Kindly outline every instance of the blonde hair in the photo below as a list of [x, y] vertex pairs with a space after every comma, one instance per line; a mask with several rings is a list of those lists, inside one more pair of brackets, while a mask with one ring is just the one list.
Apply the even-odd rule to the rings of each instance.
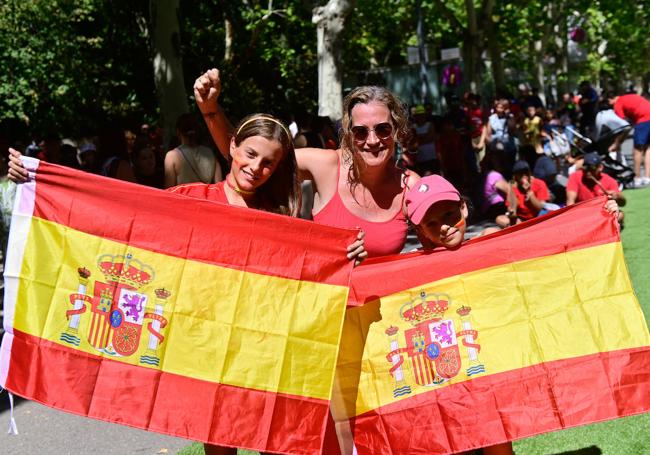
[[343, 105], [343, 113], [341, 135], [342, 150], [343, 156], [346, 161], [351, 161], [351, 165], [348, 173], [348, 183], [352, 189], [360, 182], [360, 171], [356, 162], [353, 158], [355, 149], [352, 131], [352, 111], [355, 106], [359, 104], [368, 104], [372, 102], [377, 102], [386, 106], [390, 113], [393, 130], [393, 138], [396, 144], [400, 144], [403, 147], [407, 147], [410, 137], [410, 131], [408, 121], [408, 112], [403, 102], [392, 92], [385, 87], [373, 86], [362, 86], [354, 89], [344, 98]]
[[249, 137], [260, 136], [270, 140], [277, 140], [282, 146], [283, 156], [273, 173], [257, 192], [256, 196], [259, 209], [294, 217], [298, 216], [301, 204], [301, 193], [297, 175], [297, 166], [292, 137], [284, 124], [277, 118], [268, 114], [252, 114], [243, 119], [236, 129], [233, 137], [236, 147]]

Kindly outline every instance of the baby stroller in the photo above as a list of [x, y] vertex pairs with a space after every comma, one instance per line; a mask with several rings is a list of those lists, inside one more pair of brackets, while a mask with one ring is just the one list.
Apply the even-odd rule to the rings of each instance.
[[612, 144], [617, 136], [621, 134], [627, 134], [632, 127], [627, 125], [615, 129], [602, 131], [600, 135], [596, 140], [592, 140], [582, 135], [574, 129], [567, 127], [571, 132], [573, 137], [571, 141], [572, 150], [572, 154], [577, 157], [592, 152], [597, 152], [601, 157], [604, 168], [604, 172], [612, 177], [624, 188], [632, 188], [634, 185], [634, 173], [632, 168], [623, 163], [621, 159], [612, 157], [608, 149]]

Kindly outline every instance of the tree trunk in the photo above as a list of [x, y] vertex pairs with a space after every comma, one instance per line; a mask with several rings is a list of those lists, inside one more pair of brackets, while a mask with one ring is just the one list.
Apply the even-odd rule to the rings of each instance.
[[225, 31], [225, 35], [224, 46], [225, 44], [224, 60], [227, 62], [231, 62], [233, 59], [234, 52], [233, 54], [234, 31], [233, 24], [229, 17], [224, 18]]
[[165, 132], [164, 145], [168, 144], [171, 136], [175, 131], [176, 120], [182, 114], [188, 112], [188, 106], [183, 75], [182, 60], [180, 53], [179, 28], [177, 12], [179, 0], [151, 0], [151, 16], [153, 24], [153, 61], [154, 77], [159, 101], [161, 126]]
[[542, 102], [546, 105], [545, 88], [545, 78], [544, 55], [545, 46], [543, 40], [536, 40], [531, 42], [531, 54], [533, 58], [533, 80], [539, 91], [538, 95]]
[[555, 42], [558, 52], [558, 82], [558, 90], [560, 93], [558, 96], [569, 91], [570, 84], [569, 77], [568, 39], [568, 27], [566, 18], [562, 18], [565, 9], [561, 8], [558, 15], [563, 19], [558, 21], [554, 27]]
[[417, 30], [418, 48], [420, 72], [421, 92], [421, 103], [423, 104], [427, 101], [428, 89], [428, 79], [426, 66], [427, 60], [425, 42], [425, 35], [424, 30], [422, 10], [421, 8], [422, 0], [417, 0], [416, 6], [417, 16]]
[[314, 8], [312, 18], [312, 22], [316, 24], [317, 30], [318, 76], [319, 116], [327, 116], [334, 121], [342, 119], [342, 74], [340, 63], [341, 40], [344, 29], [345, 20], [353, 7], [353, 0], [329, 0], [326, 5]]
[[463, 49], [466, 73], [469, 90], [475, 93], [479, 93], [480, 85], [480, 73], [479, 69], [480, 59], [482, 49], [481, 42], [478, 32], [478, 23], [476, 11], [473, 0], [465, 0], [465, 4], [467, 12], [467, 27]]
[[476, 37], [468, 34], [468, 35], [464, 41], [462, 51], [464, 66], [464, 76], [467, 82], [467, 86], [468, 90], [474, 93], [479, 93], [481, 80], [480, 61], [482, 50]]
[[485, 39], [491, 62], [492, 75], [496, 94], [497, 93], [505, 93], [506, 89], [505, 75], [504, 71], [503, 62], [501, 56], [501, 49], [498, 36], [497, 37], [496, 25], [491, 18], [486, 18], [485, 29]]

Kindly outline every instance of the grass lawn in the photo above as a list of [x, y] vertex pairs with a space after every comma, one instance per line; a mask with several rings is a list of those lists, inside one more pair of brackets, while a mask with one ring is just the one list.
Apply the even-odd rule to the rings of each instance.
[[[556, 454], [577, 455], [635, 455], [650, 454], [650, 413], [549, 433], [514, 442], [515, 453], [525, 455], [545, 455]], [[642, 189], [625, 191], [628, 202], [624, 209], [626, 215], [625, 228], [622, 233], [622, 237], [626, 260], [636, 293], [645, 315], [646, 321], [650, 320], [650, 237], [650, 187]], [[192, 444], [178, 453], [184, 455], [203, 455], [202, 445]], [[239, 449], [238, 455], [248, 455], [257, 453]]]

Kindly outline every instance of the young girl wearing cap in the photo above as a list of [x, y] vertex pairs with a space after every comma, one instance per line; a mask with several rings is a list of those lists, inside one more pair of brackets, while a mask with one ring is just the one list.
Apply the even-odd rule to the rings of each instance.
[[[408, 218], [413, 225], [420, 241], [424, 249], [433, 249], [437, 247], [443, 247], [447, 249], [454, 250], [460, 247], [464, 239], [467, 225], [466, 220], [469, 214], [467, 204], [458, 191], [450, 182], [438, 175], [432, 175], [422, 178], [406, 195], [406, 202]], [[482, 231], [479, 236], [485, 235], [500, 230], [496, 228], [489, 228]]]

